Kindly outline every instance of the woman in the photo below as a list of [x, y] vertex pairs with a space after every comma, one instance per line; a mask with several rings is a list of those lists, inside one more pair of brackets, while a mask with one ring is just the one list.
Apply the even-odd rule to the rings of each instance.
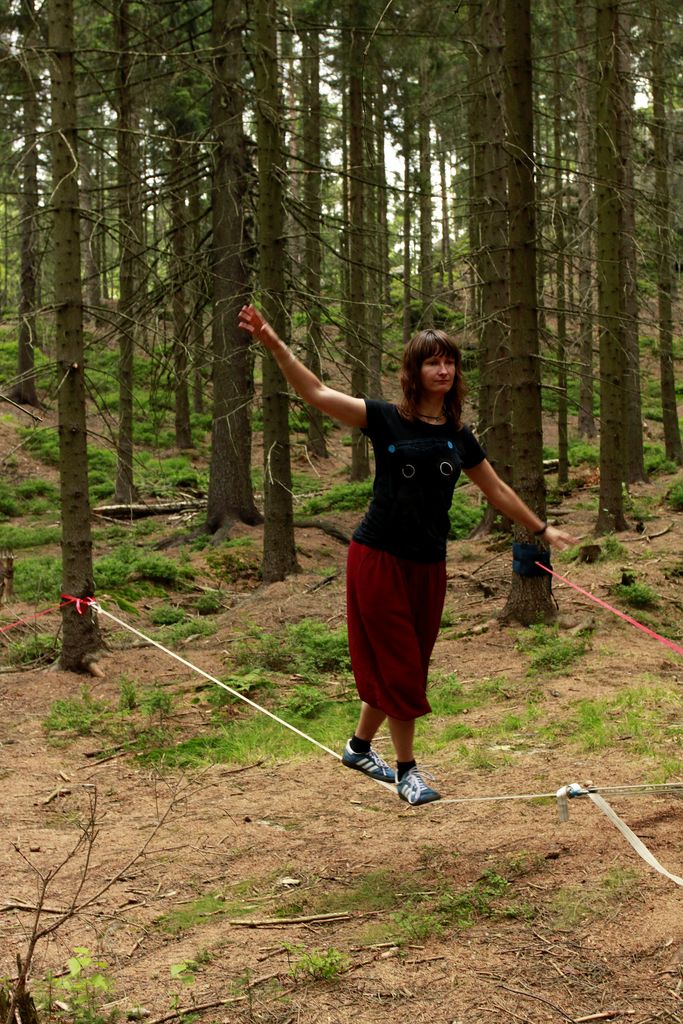
[[[498, 477], [471, 431], [461, 421], [464, 386], [461, 355], [455, 341], [442, 331], [426, 330], [415, 335], [404, 350], [400, 380], [404, 398], [397, 404], [353, 397], [325, 385], [296, 358], [255, 307], [248, 305], [241, 309], [239, 324], [272, 353], [285, 378], [304, 401], [347, 426], [360, 428], [373, 444], [376, 467], [372, 501], [350, 544], [347, 566], [347, 610], [350, 656], [361, 703], [359, 723], [342, 756], [342, 763], [381, 781], [396, 783], [399, 796], [413, 806], [440, 799], [440, 794], [426, 782], [415, 763], [413, 747], [415, 720], [431, 710], [426, 694], [429, 659], [438, 634], [446, 589], [446, 543], [449, 530], [448, 513], [457, 479], [462, 469], [497, 509], [551, 546], [564, 548], [574, 539], [539, 519], [509, 486]], [[386, 718], [398, 764], [395, 772], [372, 748], [372, 739]]]

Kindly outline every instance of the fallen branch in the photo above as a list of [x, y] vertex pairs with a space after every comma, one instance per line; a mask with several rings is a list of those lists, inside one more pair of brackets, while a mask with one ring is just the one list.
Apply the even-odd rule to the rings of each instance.
[[54, 800], [61, 796], [68, 795], [71, 793], [71, 789], [63, 787], [59, 787], [52, 792], [42, 801], [42, 805], [48, 805]]
[[122, 504], [103, 506], [93, 509], [94, 514], [100, 515], [111, 519], [128, 520], [160, 515], [167, 515], [188, 512], [200, 511], [206, 507], [205, 501], [176, 501], [151, 504], [143, 503]]
[[295, 528], [316, 528], [347, 545], [350, 543], [351, 538], [347, 533], [335, 524], [327, 520], [314, 518], [301, 517], [297, 516], [293, 519]]
[[333, 913], [287, 918], [277, 918], [253, 920], [231, 919], [227, 922], [231, 925], [252, 928], [278, 926], [292, 924], [303, 924], [320, 923], [336, 921], [351, 920], [351, 915], [344, 912], [333, 912]]
[[247, 996], [232, 997], [214, 1001], [203, 1004], [191, 1005], [184, 1008], [180, 1008], [161, 1017], [159, 1017], [147, 1022], [147, 1024], [165, 1024], [165, 1022], [178, 1019], [190, 1014], [202, 1012], [211, 1009], [232, 1004], [246, 1001]]
[[612, 1011], [604, 1011], [581, 1017], [574, 1019], [574, 1024], [587, 1024], [590, 1022], [606, 1020], [610, 1020], [620, 1016], [631, 1016], [635, 1014], [635, 1011], [631, 1010], [625, 1010], [621, 1011], [616, 1010]]
[[48, 914], [63, 914], [67, 912], [66, 908], [53, 908], [42, 905], [42, 906], [25, 904], [18, 902], [10, 902], [0, 906], [0, 914], [11, 911], [33, 912], [34, 913], [38, 911]]

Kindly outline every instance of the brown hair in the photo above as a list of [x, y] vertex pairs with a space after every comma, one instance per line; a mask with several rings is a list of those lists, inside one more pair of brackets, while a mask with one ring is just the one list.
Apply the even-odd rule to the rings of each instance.
[[421, 367], [425, 360], [433, 356], [446, 355], [454, 359], [455, 367], [454, 383], [444, 398], [444, 408], [447, 420], [457, 427], [461, 427], [461, 419], [466, 387], [462, 371], [462, 354], [455, 340], [444, 331], [432, 329], [426, 329], [413, 336], [404, 349], [400, 377], [400, 381], [404, 397], [398, 404], [399, 411], [406, 419], [413, 420], [418, 417], [418, 407], [421, 396]]

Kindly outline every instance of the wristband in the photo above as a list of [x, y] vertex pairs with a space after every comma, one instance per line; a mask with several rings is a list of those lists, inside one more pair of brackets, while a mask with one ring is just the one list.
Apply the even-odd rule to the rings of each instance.
[[544, 521], [542, 526], [538, 530], [532, 531], [534, 536], [541, 537], [546, 531], [548, 527], [548, 522]]

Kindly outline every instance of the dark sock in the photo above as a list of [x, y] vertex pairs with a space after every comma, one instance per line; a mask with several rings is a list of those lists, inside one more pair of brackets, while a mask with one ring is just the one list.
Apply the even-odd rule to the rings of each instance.
[[404, 776], [411, 768], [416, 767], [416, 762], [413, 758], [413, 760], [406, 762], [397, 761], [397, 778], [400, 782]]
[[368, 753], [371, 748], [371, 742], [368, 740], [364, 740], [359, 738], [354, 734], [349, 742], [352, 751], [356, 753]]

